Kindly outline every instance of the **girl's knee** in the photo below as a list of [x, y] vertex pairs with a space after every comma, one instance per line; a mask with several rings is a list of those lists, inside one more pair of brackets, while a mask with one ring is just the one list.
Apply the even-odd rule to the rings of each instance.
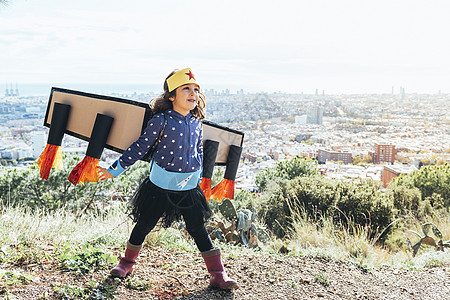
[[186, 229], [191, 236], [195, 238], [196, 237], [207, 235], [209, 235], [208, 234], [205, 227], [203, 226], [198, 226], [196, 227], [187, 227]]
[[145, 235], [149, 234], [151, 231], [155, 226], [154, 224], [150, 224], [142, 222], [143, 223], [137, 223], [135, 226], [134, 230], [137, 231], [142, 234]]

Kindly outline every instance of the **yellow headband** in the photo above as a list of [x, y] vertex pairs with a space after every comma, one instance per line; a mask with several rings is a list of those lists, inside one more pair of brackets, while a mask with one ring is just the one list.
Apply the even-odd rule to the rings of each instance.
[[185, 68], [175, 73], [167, 79], [167, 83], [169, 91], [170, 92], [171, 92], [180, 86], [184, 85], [185, 84], [193, 83], [199, 86], [200, 88], [200, 86], [197, 82], [190, 68]]

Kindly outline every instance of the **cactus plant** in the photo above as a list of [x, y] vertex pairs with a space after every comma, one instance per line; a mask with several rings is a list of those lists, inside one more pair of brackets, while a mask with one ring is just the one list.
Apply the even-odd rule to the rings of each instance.
[[257, 215], [255, 209], [252, 211], [245, 209], [236, 210], [232, 202], [225, 198], [219, 206], [219, 209], [223, 217], [231, 223], [227, 228], [222, 220], [217, 220], [209, 223], [207, 227], [208, 230], [212, 239], [216, 238], [222, 241], [241, 243], [248, 247], [257, 247], [259, 242], [265, 243], [270, 240], [270, 236], [265, 229], [258, 224], [256, 218]]
[[[435, 247], [436, 251], [444, 251], [445, 248], [450, 248], [450, 240], [446, 242], [443, 242], [443, 236], [441, 232], [435, 224], [430, 222], [428, 223], [422, 224], [421, 229], [422, 227], [423, 236], [417, 232], [412, 230], [407, 231], [419, 237], [419, 241], [413, 245], [409, 239], [410, 238], [406, 238], [405, 243], [412, 251], [414, 258], [417, 254], [419, 249], [422, 244], [431, 246]], [[439, 239], [438, 243], [433, 237], [429, 236], [430, 229], [435, 237]]]

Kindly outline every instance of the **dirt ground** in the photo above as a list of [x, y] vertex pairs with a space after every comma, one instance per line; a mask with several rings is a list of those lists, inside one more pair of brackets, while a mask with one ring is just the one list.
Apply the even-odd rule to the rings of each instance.
[[[108, 270], [92, 272], [82, 276], [72, 272], [63, 272], [55, 261], [48, 262], [41, 265], [3, 266], [2, 270], [15, 271], [32, 276], [32, 280], [26, 284], [21, 284], [10, 287], [8, 296], [4, 291], [0, 296], [6, 299], [77, 299], [83, 296], [75, 296], [72, 290], [60, 291], [63, 287], [82, 290], [86, 299], [444, 299], [450, 299], [450, 266], [429, 269], [425, 271], [413, 271], [389, 268], [369, 269], [354, 264], [313, 257], [282, 255], [277, 256], [249, 251], [244, 254], [230, 255], [224, 254], [223, 259], [228, 275], [239, 283], [239, 288], [230, 292], [208, 288], [208, 275], [203, 261], [198, 254], [182, 250], [169, 250], [158, 246], [151, 249], [147, 247], [143, 249], [133, 273], [123, 280], [108, 277]], [[120, 254], [118, 248], [115, 253]]]

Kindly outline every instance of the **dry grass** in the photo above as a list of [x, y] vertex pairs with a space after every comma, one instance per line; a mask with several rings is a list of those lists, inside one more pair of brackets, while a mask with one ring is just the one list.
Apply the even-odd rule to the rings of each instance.
[[[298, 211], [293, 214], [293, 225], [292, 238], [286, 242], [287, 246], [295, 252], [305, 255], [323, 256], [339, 260], [351, 261], [358, 264], [373, 267], [387, 265], [398, 267], [404, 267], [416, 269], [422, 269], [426, 267], [448, 265], [450, 262], [449, 249], [444, 252], [437, 252], [434, 248], [426, 246], [421, 248], [418, 256], [413, 257], [410, 251], [403, 245], [394, 249], [390, 249], [379, 242], [377, 238], [371, 238], [372, 235], [368, 226], [362, 226], [352, 223], [350, 219], [347, 226], [334, 224], [331, 217], [320, 216], [313, 221], [303, 211]], [[450, 240], [450, 218], [436, 215], [427, 222], [433, 222], [441, 231], [444, 237], [444, 241]], [[413, 228], [407, 228], [420, 232], [422, 222], [410, 220], [409, 225]], [[394, 231], [394, 235], [397, 235], [404, 241], [407, 235], [407, 230]], [[272, 247], [278, 249], [281, 247], [281, 243], [273, 243]]]
[[123, 210], [118, 207], [106, 210], [102, 215], [86, 214], [79, 216], [61, 209], [56, 210], [51, 213], [46, 213], [42, 210], [23, 207], [2, 207], [0, 221], [0, 238], [4, 243], [15, 244], [27, 241], [43, 241], [54, 244], [68, 243], [73, 244], [85, 244], [89, 242], [95, 243], [106, 244], [113, 247], [123, 245], [127, 239], [132, 228], [131, 222], [127, 220]]
[[[440, 266], [450, 264], [449, 249], [444, 252], [436, 252], [432, 247], [424, 247], [419, 250], [419, 255], [413, 258], [410, 251], [406, 251], [400, 248], [389, 250], [372, 238], [368, 227], [357, 226], [350, 223], [350, 226], [336, 226], [329, 217], [319, 217], [313, 222], [303, 213], [296, 213], [294, 220], [294, 229], [289, 240], [285, 241], [275, 240], [268, 245], [262, 245], [262, 251], [271, 251], [278, 250], [284, 245], [291, 249], [293, 254], [327, 257], [337, 260], [351, 261], [359, 265], [372, 267], [386, 265], [416, 269], [420, 269], [431, 266]], [[109, 248], [123, 247], [134, 225], [126, 216], [123, 207], [112, 207], [104, 211], [103, 215], [85, 214], [79, 217], [62, 209], [57, 210], [50, 214], [22, 207], [2, 207], [0, 221], [0, 240], [4, 246], [28, 242], [30, 244], [43, 244], [102, 245]], [[169, 248], [179, 248], [189, 251], [197, 251], [194, 242], [180, 230], [170, 228], [152, 231], [147, 238], [146, 243], [153, 245], [163, 244]], [[428, 221], [435, 223], [441, 231], [445, 241], [450, 239], [450, 217], [436, 216]], [[219, 245], [232, 255], [244, 250], [241, 246]], [[409, 228], [421, 233], [421, 222], [409, 222]], [[406, 236], [406, 229], [395, 233], [404, 240]]]

